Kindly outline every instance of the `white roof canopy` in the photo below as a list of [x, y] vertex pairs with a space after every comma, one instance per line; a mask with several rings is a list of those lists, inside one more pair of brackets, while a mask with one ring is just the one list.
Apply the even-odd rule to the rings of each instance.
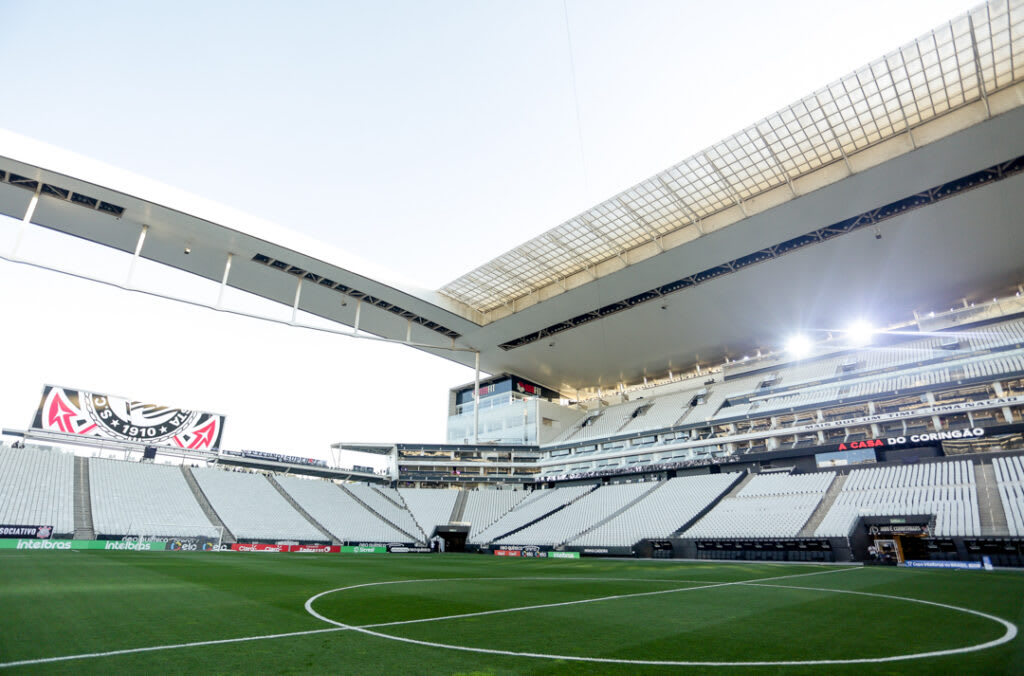
[[[734, 208], [733, 221], [750, 215], [747, 202], [781, 187], [794, 198], [800, 191], [793, 186], [800, 178], [897, 136], [908, 133], [915, 148], [914, 129], [951, 111], [980, 100], [988, 104], [988, 97], [1024, 78], [1024, 4], [1016, 0], [998, 0], [982, 5], [784, 108], [443, 286], [440, 292], [483, 314], [485, 323], [522, 308], [511, 304], [535, 294], [547, 297], [567, 287], [566, 280], [586, 270], [592, 278], [602, 276], [597, 265], [620, 256], [628, 265], [672, 246], [666, 236], [689, 228], [697, 233], [679, 240], [680, 244], [705, 231], [705, 220]], [[654, 244], [647, 255], [638, 249], [645, 244]]]

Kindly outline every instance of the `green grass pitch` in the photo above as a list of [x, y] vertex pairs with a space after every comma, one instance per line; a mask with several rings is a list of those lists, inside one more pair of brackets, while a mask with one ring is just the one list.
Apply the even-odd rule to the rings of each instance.
[[[882, 674], [1024, 674], [1024, 636], [1007, 637], [1024, 624], [1024, 574], [1010, 571], [988, 572], [644, 560], [583, 560], [505, 559], [481, 555], [348, 555], [235, 553], [53, 552], [0, 552], [0, 676], [10, 673], [285, 674], [330, 673], [375, 674]], [[919, 653], [933, 655], [900, 661], [846, 662]], [[736, 662], [780, 662], [784, 664], [740, 665]], [[988, 644], [992, 646], [968, 652], [951, 652]], [[67, 660], [39, 660], [92, 654]]]

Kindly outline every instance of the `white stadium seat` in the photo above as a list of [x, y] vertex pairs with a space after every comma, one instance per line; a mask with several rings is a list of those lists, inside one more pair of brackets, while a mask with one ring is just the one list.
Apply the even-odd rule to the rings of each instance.
[[90, 494], [94, 530], [97, 536], [149, 535], [167, 537], [217, 537], [217, 531], [207, 518], [178, 466], [147, 464], [94, 458], [89, 461]]
[[1020, 455], [1006, 458], [996, 458], [993, 463], [996, 475], [998, 489], [1010, 535], [1019, 537], [1024, 535], [1024, 463]]
[[796, 537], [818, 506], [835, 477], [835, 472], [821, 472], [804, 475], [776, 474], [760, 474], [755, 476], [733, 497], [725, 498], [692, 527], [685, 531], [684, 538], [783, 538]]
[[407, 542], [408, 537], [361, 505], [339, 486], [330, 481], [305, 479], [297, 477], [279, 476], [277, 481], [299, 505], [304, 510], [323, 527], [341, 542], [360, 543], [378, 543]]
[[288, 503], [263, 474], [227, 471], [216, 468], [198, 468], [193, 470], [193, 475], [213, 509], [230, 532], [239, 540], [270, 541], [324, 541], [324, 535], [311, 524]]
[[397, 490], [416, 523], [427, 536], [431, 536], [436, 526], [448, 524], [458, 495], [458, 490], [443, 489], [401, 488]]
[[655, 488], [655, 483], [624, 483], [603, 486], [589, 493], [548, 517], [508, 536], [495, 541], [496, 544], [553, 545], [560, 544], [577, 536]]
[[815, 531], [817, 537], [848, 537], [860, 516], [935, 514], [936, 520], [934, 535], [941, 536], [978, 536], [981, 532], [973, 464], [968, 461], [957, 461], [859, 469], [851, 472], [831, 508]]
[[739, 475], [734, 473], [672, 478], [662, 483], [652, 492], [620, 514], [569, 542], [572, 546], [629, 546], [644, 538], [666, 538], [691, 520], [729, 488]]
[[478, 534], [506, 514], [530, 494], [528, 491], [509, 490], [479, 489], [468, 493], [465, 509], [462, 517], [462, 521], [470, 524], [469, 542], [475, 541]]
[[11, 525], [40, 526], [54, 526], [54, 533], [70, 535], [74, 529], [74, 455], [51, 449], [46, 449], [30, 446], [18, 449], [0, 444], [0, 523]]

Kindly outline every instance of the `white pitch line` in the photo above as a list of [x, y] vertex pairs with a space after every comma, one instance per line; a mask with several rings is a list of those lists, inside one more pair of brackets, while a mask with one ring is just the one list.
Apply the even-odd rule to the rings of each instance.
[[309, 635], [323, 633], [344, 631], [345, 629], [337, 627], [330, 628], [235, 638], [153, 646], [109, 651], [24, 660], [0, 663], [0, 668], [6, 668], [57, 662], [131, 654], [166, 650], [263, 640]]
[[[625, 594], [571, 601], [535, 605], [451, 615], [365, 625], [361, 625], [358, 629], [365, 629], [441, 621], [532, 610], [567, 606], [630, 598], [667, 594], [692, 590], [698, 590], [730, 585], [735, 583], [718, 583], [710, 585]], [[311, 611], [314, 616], [329, 622], [333, 622]]]
[[[367, 629], [475, 617], [497, 614], [576, 605], [607, 601], [658, 595], [715, 588], [747, 583], [744, 580], [718, 583], [704, 584], [700, 586], [624, 594], [571, 601], [517, 607], [443, 616], [365, 625], [361, 625], [359, 629]], [[318, 597], [313, 597], [306, 605], [307, 610], [315, 616], [328, 622], [335, 623], [311, 610], [311, 603]], [[839, 569], [800, 574], [798, 576], [838, 572], [843, 572]], [[758, 579], [768, 580], [779, 579], [779, 577], [757, 578]], [[578, 580], [587, 578], [560, 578], [567, 580]], [[604, 581], [611, 581], [607, 578], [598, 578]], [[791, 576], [782, 576], [783, 580]], [[649, 583], [654, 580], [642, 580]], [[694, 582], [680, 580], [677, 582]], [[629, 581], [634, 581], [634, 579], [625, 578]], [[327, 594], [332, 592], [323, 592]]]
[[[349, 630], [349, 626], [335, 626], [330, 628], [275, 634], [162, 645], [43, 658], [32, 659], [0, 663], [0, 669], [14, 667], [95, 658], [196, 647], [300, 636]], [[378, 586], [416, 582], [421, 582], [513, 579], [518, 580], [567, 580], [563, 577], [541, 576], [511, 578], [445, 578], [380, 582], [368, 583], [342, 588], [347, 590], [370, 586]], [[639, 582], [702, 583], [706, 581], [674, 579], [575, 577], [567, 579], [579, 581], [616, 581]], [[769, 580], [777, 578], [755, 578]], [[329, 620], [324, 621], [335, 624]]]
[[[109, 651], [24, 660], [0, 663], [0, 669], [21, 666], [95, 658], [195, 647], [310, 635], [314, 634], [347, 631], [347, 627], [336, 626], [328, 628], [285, 633], [193, 642], [142, 647]], [[587, 581], [607, 581], [611, 580], [637, 582], [699, 583], [704, 581], [673, 579], [604, 578], [585, 577], [571, 579]], [[351, 589], [360, 587], [407, 583], [411, 580], [369, 583], [346, 588]], [[492, 578], [499, 579], [560, 580], [567, 579], [560, 577], [542, 576], [526, 578]], [[460, 581], [485, 579], [483, 578], [439, 578], [432, 580], [412, 580], [423, 582], [453, 580]]]
[[1000, 645], [1014, 639], [1019, 631], [1016, 625], [994, 615], [975, 610], [938, 602], [901, 597], [873, 592], [829, 589], [808, 587], [799, 587], [787, 585], [775, 585], [750, 582], [748, 586], [759, 586], [798, 590], [804, 589], [812, 591], [859, 595], [901, 601], [908, 601], [975, 615], [1000, 624], [1004, 626], [1006, 630], [1003, 636], [986, 643], [955, 649], [950, 649], [889, 658], [864, 658], [861, 662], [892, 661], [900, 659], [914, 659], [948, 655], [981, 650]]
[[[977, 651], [1003, 644], [1013, 639], [1017, 633], [1016, 626], [1000, 618], [978, 611], [929, 601], [865, 592], [763, 584], [770, 581], [820, 575], [854, 570], [858, 568], [840, 568], [813, 572], [720, 583], [706, 584], [699, 580], [668, 579], [578, 577], [568, 578], [547, 576], [525, 577], [418, 579], [367, 583], [326, 591], [312, 597], [304, 604], [310, 614], [335, 626], [329, 628], [285, 633], [164, 645], [0, 663], [0, 669], [12, 667], [176, 649], [310, 635], [351, 630], [385, 639], [438, 648], [488, 654], [586, 662], [673, 666], [776, 666], [844, 664], [897, 661]], [[519, 652], [436, 643], [405, 638], [372, 631], [371, 627], [389, 626], [467, 617], [642, 596], [737, 585], [744, 585], [864, 595], [925, 604], [976, 615], [1002, 624], [1007, 630], [1003, 636], [987, 643], [963, 648], [888, 657], [841, 660], [734, 662], [705, 662], [637, 660]], [[399, 584], [452, 581], [480, 581], [484, 580], [599, 581], [694, 583], [702, 586], [620, 595], [560, 603], [406, 621], [357, 627], [334, 621], [317, 614], [311, 607], [312, 602], [326, 594], [366, 587]]]
[[[934, 606], [975, 615], [999, 623], [1007, 629], [1003, 636], [988, 642], [960, 648], [883, 657], [815, 660], [743, 661], [699, 661], [643, 660], [591, 657], [510, 651], [439, 643], [396, 636], [370, 630], [370, 625], [359, 627], [334, 621], [324, 617], [312, 610], [311, 603], [323, 595], [351, 588], [343, 588], [321, 593], [306, 601], [306, 608], [313, 615], [334, 625], [376, 637], [422, 646], [485, 654], [583, 662], [662, 666], [698, 666], [719, 667], [748, 666], [800, 666], [877, 663], [893, 662], [944, 656], [978, 651], [1004, 644], [1014, 639], [1017, 634], [1016, 625], [993, 615], [970, 609], [917, 599], [866, 592], [762, 584], [767, 581], [841, 572], [847, 568], [792, 575], [787, 575], [665, 591], [661, 593], [734, 585], [759, 586], [863, 595]], [[468, 614], [463, 617], [500, 612], [514, 612], [520, 609], [507, 609], [500, 611]], [[539, 607], [550, 607], [575, 604], [580, 602], [567, 602]], [[353, 588], [371, 585], [358, 585]], [[433, 618], [439, 620], [449, 618]]]

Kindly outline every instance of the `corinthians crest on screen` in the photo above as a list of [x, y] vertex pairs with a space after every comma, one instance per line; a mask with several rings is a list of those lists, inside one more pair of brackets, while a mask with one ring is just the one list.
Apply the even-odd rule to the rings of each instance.
[[103, 437], [130, 441], [172, 445], [193, 450], [212, 450], [218, 448], [224, 421], [223, 416], [205, 412], [163, 406], [120, 397], [46, 385], [33, 425], [35, 429], [70, 434]]

